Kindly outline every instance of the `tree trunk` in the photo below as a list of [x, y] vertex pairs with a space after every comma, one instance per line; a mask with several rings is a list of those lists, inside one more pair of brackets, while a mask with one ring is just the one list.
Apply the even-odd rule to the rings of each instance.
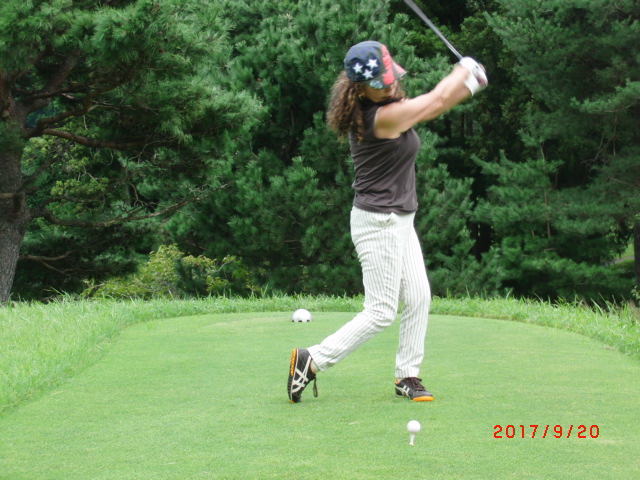
[[0, 303], [8, 302], [10, 295], [20, 250], [30, 218], [29, 211], [26, 204], [24, 191], [21, 191], [22, 184], [21, 161], [21, 156], [14, 153], [0, 153], [0, 169], [2, 173], [0, 177]]
[[24, 125], [29, 111], [20, 103], [15, 101], [12, 94], [11, 87], [16, 77], [0, 70], [0, 304], [7, 302], [10, 296], [20, 251], [28, 224], [31, 220], [31, 214], [26, 203], [26, 193], [24, 188], [22, 170], [22, 157], [25, 145], [25, 138]]
[[633, 232], [634, 240], [634, 253], [636, 285], [640, 291], [640, 216], [637, 216], [634, 223], [634, 228]]

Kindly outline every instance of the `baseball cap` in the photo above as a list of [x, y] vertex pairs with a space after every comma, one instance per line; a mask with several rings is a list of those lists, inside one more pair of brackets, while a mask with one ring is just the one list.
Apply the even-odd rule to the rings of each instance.
[[396, 63], [391, 56], [386, 46], [376, 41], [365, 41], [352, 46], [349, 50], [344, 60], [344, 65], [348, 78], [354, 82], [364, 82], [373, 88], [378, 89], [382, 89], [391, 85], [402, 77], [407, 71]]

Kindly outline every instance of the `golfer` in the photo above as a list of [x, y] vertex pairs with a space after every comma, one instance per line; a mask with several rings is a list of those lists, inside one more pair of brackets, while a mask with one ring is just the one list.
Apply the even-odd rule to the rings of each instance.
[[291, 356], [288, 383], [288, 395], [291, 403], [299, 402], [304, 389], [313, 379], [314, 393], [317, 397], [316, 375], [339, 362], [367, 341], [393, 323], [398, 313], [399, 303], [403, 304], [395, 369], [395, 393], [416, 402], [431, 401], [435, 397], [423, 385], [419, 375], [423, 357], [431, 295], [421, 248], [414, 226], [414, 216], [418, 207], [416, 191], [416, 159], [420, 146], [420, 139], [413, 127], [419, 123], [435, 119], [488, 85], [484, 69], [473, 59], [466, 57], [431, 91], [411, 99], [407, 98], [397, 82], [407, 72], [394, 61], [385, 45], [374, 41], [366, 41], [351, 47], [344, 60], [344, 69], [333, 86], [327, 117], [329, 126], [341, 137], [348, 137], [355, 170], [354, 198], [350, 221], [352, 239], [361, 263], [365, 296], [363, 311], [319, 344], [306, 348], [295, 348]]

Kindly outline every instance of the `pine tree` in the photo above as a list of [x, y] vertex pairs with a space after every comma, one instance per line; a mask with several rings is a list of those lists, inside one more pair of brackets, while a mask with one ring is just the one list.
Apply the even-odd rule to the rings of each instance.
[[[263, 271], [265, 284], [270, 291], [340, 294], [361, 292], [361, 273], [350, 238], [349, 215], [353, 198], [353, 170], [347, 143], [338, 141], [326, 126], [324, 117], [330, 90], [342, 67], [343, 58], [348, 47], [362, 40], [375, 39], [388, 45], [394, 56], [409, 72], [404, 83], [410, 95], [427, 92], [452, 68], [452, 61], [443, 57], [419, 58], [413, 45], [408, 41], [410, 17], [405, 13], [396, 13], [396, 5], [388, 1], [314, 0], [269, 2], [258, 4], [233, 0], [226, 3], [225, 12], [237, 22], [233, 34], [234, 51], [231, 72], [239, 87], [255, 93], [268, 110], [268, 118], [252, 138], [248, 149], [239, 146], [237, 155], [242, 159], [228, 172], [230, 187], [214, 197], [198, 212], [191, 208], [193, 223], [173, 226], [175, 236], [215, 258], [233, 252], [256, 271]], [[421, 229], [425, 246], [430, 270], [442, 269], [449, 262], [442, 276], [442, 292], [454, 287], [451, 273], [461, 274], [474, 268], [475, 259], [469, 257], [469, 234], [464, 224], [469, 217], [469, 181], [449, 178], [445, 165], [436, 167], [434, 150], [437, 136], [428, 133], [432, 125], [425, 125], [421, 130], [424, 139], [420, 162]], [[452, 246], [464, 242], [465, 258], [454, 265]], [[449, 228], [448, 219], [457, 219]], [[441, 247], [443, 257], [436, 254]]]
[[600, 198], [592, 198], [575, 189], [559, 190], [554, 180], [561, 162], [548, 162], [543, 159], [532, 159], [527, 162], [515, 162], [503, 157], [499, 163], [479, 162], [487, 175], [496, 175], [496, 184], [489, 188], [488, 198], [480, 202], [475, 212], [477, 220], [491, 224], [495, 237], [501, 241], [494, 245], [485, 257], [495, 269], [501, 287], [516, 295], [534, 295], [541, 298], [572, 298], [576, 295], [592, 300], [616, 297], [630, 292], [629, 282], [619, 272], [604, 265], [607, 256], [616, 245], [616, 237], [610, 234], [616, 227], [616, 220], [608, 215], [608, 203], [602, 203]]
[[[215, 173], [225, 161], [225, 143], [229, 132], [239, 135], [248, 131], [260, 112], [259, 104], [242, 92], [231, 92], [225, 70], [230, 51], [225, 35], [231, 25], [222, 18], [217, 2], [115, 0], [100, 2], [37, 1], [7, 0], [0, 4], [0, 170], [0, 302], [8, 299], [21, 246], [27, 229], [32, 225], [61, 240], [47, 244], [63, 246], [66, 228], [96, 228], [115, 239], [113, 229], [131, 222], [163, 216], [220, 188]], [[50, 264], [71, 258], [82, 259], [82, 240], [63, 250], [46, 253], [30, 251], [26, 257]], [[38, 242], [30, 241], [26, 244], [32, 249]]]
[[[635, 164], [640, 118], [638, 114], [640, 62], [636, 47], [640, 34], [640, 3], [636, 0], [621, 1], [543, 0], [534, 4], [517, 0], [500, 0], [503, 11], [489, 17], [489, 22], [518, 61], [515, 71], [532, 96], [524, 111], [521, 140], [529, 152], [519, 161], [528, 161], [538, 172], [538, 181], [547, 182], [546, 197], [533, 196], [535, 189], [514, 176], [506, 178], [506, 171], [521, 172], [521, 167], [502, 161], [502, 179], [494, 190], [492, 203], [484, 205], [478, 213], [498, 231], [505, 208], [500, 196], [512, 191], [510, 210], [514, 213], [530, 209], [537, 246], [524, 229], [517, 237], [516, 228], [496, 240], [501, 258], [511, 257], [514, 268], [524, 258], [537, 273], [512, 274], [511, 284], [520, 292], [533, 291], [550, 295], [571, 295], [571, 283], [575, 293], [591, 297], [600, 295], [613, 296], [628, 294], [631, 285], [629, 272], [602, 267], [627, 247], [636, 227], [639, 209], [637, 191], [640, 180]], [[546, 232], [535, 222], [544, 213], [548, 218]], [[640, 271], [640, 256], [636, 251], [636, 271]]]

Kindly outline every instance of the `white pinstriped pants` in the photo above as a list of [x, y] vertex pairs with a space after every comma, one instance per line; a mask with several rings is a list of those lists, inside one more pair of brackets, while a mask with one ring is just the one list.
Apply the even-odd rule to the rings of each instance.
[[424, 347], [431, 296], [430, 289], [421, 249], [413, 223], [415, 213], [405, 215], [369, 212], [353, 207], [351, 214], [351, 234], [362, 268], [365, 293], [364, 310], [333, 334], [324, 339], [320, 344], [310, 347], [309, 352], [319, 370], [324, 371], [343, 359], [368, 340], [393, 323], [397, 315], [400, 301], [404, 304], [402, 311], [395, 371], [396, 378], [417, 377], [424, 355]]

